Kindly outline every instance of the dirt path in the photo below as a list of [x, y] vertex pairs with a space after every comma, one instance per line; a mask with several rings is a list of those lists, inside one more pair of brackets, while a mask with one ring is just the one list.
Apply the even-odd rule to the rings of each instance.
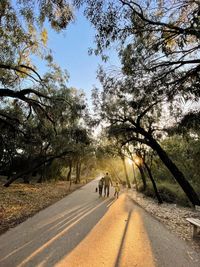
[[99, 199], [97, 193], [94, 192], [96, 181], [93, 181], [50, 207], [42, 211], [15, 228], [0, 236], [0, 266], [12, 267], [17, 266], [38, 266], [93, 267], [99, 267], [104, 266], [108, 267], [121, 266], [132, 267], [137, 266], [146, 267], [150, 266], [191, 267], [200, 265], [199, 257], [184, 241], [180, 240], [172, 234], [159, 222], [131, 201], [127, 194], [122, 194], [118, 200], [111, 198]]

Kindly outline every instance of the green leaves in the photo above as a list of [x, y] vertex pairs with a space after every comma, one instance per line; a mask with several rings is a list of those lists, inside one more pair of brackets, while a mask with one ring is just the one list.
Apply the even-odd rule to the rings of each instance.
[[52, 28], [59, 32], [67, 27], [68, 23], [73, 19], [72, 11], [68, 1], [63, 0], [61, 1], [45, 1], [41, 0], [37, 1], [27, 0], [17, 0], [14, 2], [6, 0], [2, 0], [0, 4], [0, 19], [1, 23], [0, 34], [1, 37], [0, 42], [2, 49], [0, 52], [0, 82], [4, 85], [15, 85], [25, 79], [30, 78], [33, 71], [22, 68], [21, 72], [16, 73], [4, 68], [3, 65], [15, 66], [16, 68], [20, 68], [20, 65], [26, 65], [36, 70], [31, 61], [32, 59], [32, 55], [36, 55], [43, 59], [51, 59], [52, 63], [52, 56], [47, 46], [48, 36], [48, 32], [43, 26], [46, 20], [48, 20]]

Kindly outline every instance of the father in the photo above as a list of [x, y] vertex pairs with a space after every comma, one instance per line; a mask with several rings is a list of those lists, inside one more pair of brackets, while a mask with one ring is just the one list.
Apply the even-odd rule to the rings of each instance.
[[109, 197], [109, 193], [110, 185], [112, 185], [112, 181], [109, 175], [108, 174], [107, 172], [106, 175], [104, 177], [104, 198], [107, 194], [107, 197]]

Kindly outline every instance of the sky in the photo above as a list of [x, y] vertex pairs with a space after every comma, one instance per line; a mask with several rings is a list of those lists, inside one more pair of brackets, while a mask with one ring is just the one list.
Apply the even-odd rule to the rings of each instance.
[[[75, 22], [69, 24], [66, 30], [58, 34], [54, 31], [48, 27], [48, 47], [52, 50], [54, 58], [57, 64], [61, 66], [62, 69], [66, 69], [70, 76], [68, 83], [68, 87], [74, 87], [78, 89], [83, 89], [89, 102], [90, 102], [91, 91], [94, 86], [101, 86], [96, 78], [96, 72], [99, 65], [104, 65], [105, 68], [110, 69], [115, 66], [119, 66], [119, 61], [115, 51], [113, 50], [109, 51], [109, 55], [110, 57], [107, 63], [102, 62], [101, 57], [93, 55], [91, 56], [88, 55], [88, 51], [89, 47], [95, 47], [94, 40], [95, 31], [90, 24], [82, 14], [80, 10], [75, 16], [76, 16]], [[39, 65], [37, 65], [39, 72], [43, 72], [44, 67], [41, 62]]]

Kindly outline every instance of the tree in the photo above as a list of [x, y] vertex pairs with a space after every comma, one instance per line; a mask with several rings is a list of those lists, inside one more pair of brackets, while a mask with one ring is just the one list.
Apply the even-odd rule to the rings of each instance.
[[200, 23], [199, 14], [200, 6], [199, 1], [187, 0], [176, 1], [144, 0], [140, 1], [122, 0], [115, 1], [93, 0], [77, 0], [75, 4], [80, 5], [85, 3], [85, 15], [95, 27], [98, 33], [95, 36], [96, 48], [90, 50], [97, 54], [101, 54], [104, 59], [107, 48], [112, 48], [115, 43], [117, 51], [122, 63], [122, 73], [136, 79], [147, 76], [146, 82], [147, 86], [143, 86], [143, 94], [147, 94], [151, 97], [165, 94], [166, 100], [171, 102], [175, 99], [198, 101], [200, 94], [199, 86], [200, 82], [199, 77], [200, 62], [199, 57], [199, 37]]
[[186, 99], [198, 99], [199, 95], [199, 64], [200, 62], [195, 53], [199, 51], [199, 3], [195, 1], [186, 0], [170, 2], [171, 8], [169, 8], [169, 3], [164, 1], [143, 1], [139, 2], [126, 0], [112, 1], [77, 0], [75, 1], [78, 5], [86, 3], [85, 14], [97, 30], [96, 39], [96, 50], [93, 51], [97, 54], [100, 53], [104, 57], [103, 52], [115, 42], [120, 44], [118, 51], [122, 61], [122, 76], [121, 80], [114, 77], [106, 77], [100, 73], [99, 77], [103, 85], [103, 89], [102, 97], [99, 103], [101, 119], [106, 121], [110, 125], [108, 133], [112, 136], [121, 136], [124, 142], [136, 141], [145, 144], [155, 150], [165, 165], [169, 169], [188, 197], [193, 204], [200, 203], [198, 196], [182, 173], [162, 148], [157, 140], [159, 137], [159, 123], [163, 107], [163, 101], [171, 105], [177, 97], [183, 97]]
[[[102, 120], [105, 120], [108, 125], [108, 132], [110, 136], [121, 138], [121, 142], [125, 144], [132, 141], [144, 144], [152, 148], [158, 155], [162, 161], [172, 174], [175, 180], [176, 180], [188, 197], [193, 205], [196, 205], [200, 203], [199, 199], [193, 188], [183, 174], [174, 163], [160, 145], [158, 141], [160, 135], [161, 129], [159, 126], [159, 122], [161, 121], [162, 99], [152, 97], [141, 94], [143, 90], [143, 86], [146, 86], [144, 79], [138, 82], [135, 76], [131, 81], [130, 77], [117, 80], [118, 79], [106, 75], [102, 72], [100, 72], [100, 79], [102, 83], [103, 91], [100, 98], [98, 98], [94, 90], [94, 96], [96, 103], [96, 108], [99, 112]], [[140, 85], [140, 92], [138, 92], [138, 86]]]
[[[2, 48], [0, 52], [0, 94], [1, 100], [17, 99], [25, 103], [30, 110], [34, 110], [37, 113], [42, 111], [46, 117], [47, 116], [46, 107], [41, 99], [49, 99], [48, 92], [48, 76], [41, 77], [36, 68], [32, 62], [32, 55], [35, 55], [46, 61], [50, 67], [57, 71], [58, 68], [53, 61], [52, 55], [50, 51], [47, 47], [48, 34], [44, 26], [45, 21], [49, 22], [51, 28], [58, 32], [66, 28], [68, 24], [73, 18], [71, 7], [68, 1], [64, 0], [58, 1], [51, 0], [49, 1], [15, 0], [17, 1], [2, 0], [0, 4], [0, 18], [1, 28], [0, 33], [1, 37], [0, 44]], [[8, 114], [0, 113], [0, 123], [9, 126]], [[25, 88], [24, 84], [29, 84], [29, 86]], [[11, 123], [14, 118], [9, 118]], [[52, 120], [49, 116], [48, 119]]]
[[[2, 138], [7, 146], [4, 145], [3, 154], [1, 158], [1, 164], [3, 169], [9, 169], [16, 172], [16, 176], [8, 178], [7, 186], [17, 179], [24, 175], [27, 175], [39, 168], [49, 168], [55, 159], [60, 159], [64, 161], [60, 166], [58, 163], [58, 168], [62, 168], [64, 164], [73, 160], [77, 160], [81, 151], [86, 154], [86, 148], [90, 146], [89, 140], [89, 136], [86, 129], [86, 124], [87, 112], [83, 97], [81, 98], [74, 89], [64, 88], [51, 89], [51, 108], [49, 107], [48, 111], [51, 117], [52, 121], [51, 121], [40, 112], [36, 117], [34, 113], [29, 114], [29, 120], [26, 119], [26, 111], [22, 105], [20, 110], [21, 118], [17, 117], [24, 123], [20, 123], [20, 131], [15, 131], [11, 140], [15, 144], [11, 155], [8, 147], [8, 135], [11, 132], [5, 127], [5, 133], [1, 133]], [[21, 161], [21, 168], [16, 169], [16, 155]], [[13, 162], [6, 163], [6, 159], [9, 156], [13, 158]], [[80, 147], [79, 141], [83, 143], [85, 147]], [[81, 120], [84, 126], [80, 127], [80, 122]]]
[[126, 164], [126, 159], [125, 155], [121, 152], [120, 151], [120, 156], [122, 161], [124, 170], [126, 181], [128, 188], [131, 188], [131, 186], [128, 174]]
[[[17, 175], [10, 174], [6, 186], [8, 186], [17, 179], [23, 176], [27, 176], [33, 171], [38, 169], [42, 174], [39, 182], [43, 179], [43, 170], [47, 169], [46, 174], [50, 176], [50, 170], [52, 163], [57, 167], [58, 174], [63, 166], [64, 162], [69, 164], [70, 171], [68, 177], [70, 179], [72, 166], [76, 161], [77, 167], [77, 179], [80, 180], [80, 171], [83, 158], [88, 152], [91, 141], [88, 126], [89, 117], [83, 93], [73, 88], [68, 88], [66, 84], [68, 77], [68, 73], [61, 70], [59, 66], [53, 61], [53, 56], [47, 45], [48, 37], [48, 33], [44, 26], [48, 22], [51, 28], [58, 32], [62, 31], [73, 19], [72, 6], [70, 1], [64, 0], [37, 1], [27, 0], [15, 0], [17, 1], [1, 0], [0, 7], [1, 38], [0, 42], [2, 49], [0, 53], [0, 95], [1, 99], [0, 110], [0, 125], [1, 129], [0, 140], [0, 163], [4, 173], [10, 166], [10, 170], [16, 169], [16, 163], [18, 159], [21, 165], [21, 170], [15, 170]], [[32, 61], [33, 55], [39, 57], [46, 62], [50, 71], [41, 76]]]
[[143, 148], [142, 148], [138, 150], [137, 149], [136, 154], [137, 156], [140, 160], [142, 166], [143, 164], [146, 169], [148, 174], [148, 176], [152, 184], [155, 194], [155, 195], [157, 199], [159, 204], [162, 204], [163, 202], [158, 190], [155, 180], [153, 177], [151, 169], [148, 164], [146, 159], [147, 157], [147, 151]]
[[141, 178], [143, 185], [142, 190], [140, 191], [145, 191], [147, 187], [146, 176], [144, 171], [144, 167], [141, 163], [141, 158], [139, 163], [138, 161], [137, 163], [137, 160], [134, 160], [134, 162], [138, 169], [140, 173]]
[[199, 48], [199, 37], [200, 23], [199, 14], [200, 6], [199, 1], [187, 0], [172, 1], [148, 0], [137, 1], [125, 0], [109, 1], [95, 0], [78, 0], [74, 1], [79, 5], [85, 3], [86, 6], [85, 11], [86, 16], [98, 31], [95, 36], [96, 48], [92, 50], [97, 54], [101, 54], [106, 53], [106, 49], [116, 44], [123, 63], [123, 71], [133, 75], [143, 70], [148, 73], [154, 73], [154, 80], [158, 80], [165, 81], [170, 87], [170, 95], [175, 94], [181, 91], [188, 95], [191, 93], [199, 97], [199, 76], [200, 60], [198, 56]]

